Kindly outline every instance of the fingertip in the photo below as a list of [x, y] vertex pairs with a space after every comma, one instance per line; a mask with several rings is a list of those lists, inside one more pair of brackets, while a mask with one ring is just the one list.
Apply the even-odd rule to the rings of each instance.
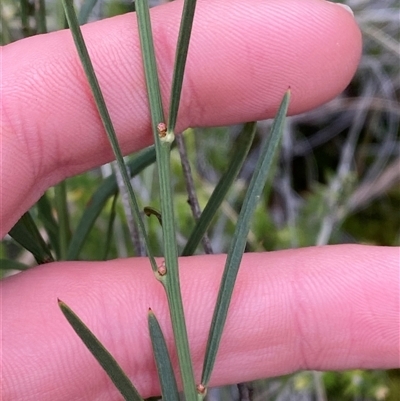
[[[298, 114], [316, 107], [330, 100], [340, 93], [349, 83], [357, 68], [361, 53], [361, 35], [354, 18], [344, 9], [333, 3], [319, 0], [309, 0], [301, 2], [294, 0], [262, 2], [249, 1], [245, 3], [235, 2], [222, 13], [217, 12], [221, 2], [209, 1], [206, 7], [198, 9], [197, 16], [199, 21], [207, 20], [207, 29], [197, 26], [201, 34], [194, 32], [189, 55], [187, 81], [191, 84], [184, 88], [182, 99], [186, 117], [183, 126], [201, 126], [224, 125], [273, 117], [277, 111], [281, 98], [290, 85], [292, 93], [289, 114]], [[193, 66], [193, 60], [207, 61]]]
[[350, 6], [346, 4], [341, 3], [337, 3], [331, 2], [331, 3], [343, 8], [345, 10], [353, 17], [354, 17], [354, 13]]

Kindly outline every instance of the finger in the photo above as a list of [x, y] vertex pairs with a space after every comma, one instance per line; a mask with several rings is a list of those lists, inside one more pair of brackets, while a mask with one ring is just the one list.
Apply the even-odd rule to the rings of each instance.
[[[360, 54], [360, 33], [352, 16], [342, 7], [319, 0], [233, 1], [204, 0], [198, 2], [177, 130], [192, 126], [222, 125], [267, 118], [273, 116], [284, 93], [290, 85], [292, 92], [291, 113], [298, 113], [314, 107], [334, 97], [347, 85], [356, 68]], [[36, 201], [46, 188], [65, 178], [111, 160], [112, 154], [92, 98], [69, 31], [60, 31], [23, 40], [3, 48], [2, 110], [3, 136], [2, 186], [1, 213], [3, 218], [2, 233], [6, 232], [23, 212]], [[83, 31], [90, 54], [124, 153], [132, 152], [151, 143], [150, 121], [142, 68], [135, 13], [83, 26]], [[153, 10], [152, 17], [164, 105], [167, 105], [182, 2], [176, 1]]]
[[[286, 374], [303, 369], [332, 370], [363, 368], [399, 368], [399, 344], [398, 340], [399, 318], [399, 248], [360, 246], [331, 246], [255, 254], [245, 254], [235, 289], [211, 385], [220, 385]], [[6, 400], [73, 400], [78, 399], [119, 400], [116, 390], [97, 363], [69, 326], [57, 306], [57, 298], [63, 299], [81, 317], [118, 361], [144, 397], [159, 394], [146, 320], [148, 308], [152, 308], [160, 322], [172, 353], [172, 359], [176, 361], [166, 301], [162, 287], [154, 278], [147, 259], [126, 259], [101, 263], [61, 263], [39, 267], [1, 282], [3, 294], [3, 389]], [[181, 286], [196, 377], [199, 381], [210, 323], [225, 259], [224, 255], [180, 258]]]

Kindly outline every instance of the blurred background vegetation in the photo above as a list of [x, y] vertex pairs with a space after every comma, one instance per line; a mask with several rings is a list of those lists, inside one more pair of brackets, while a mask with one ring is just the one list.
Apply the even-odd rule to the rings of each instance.
[[[400, 245], [400, 154], [399, 149], [400, 87], [400, 3], [395, 0], [345, 0], [354, 12], [363, 34], [363, 57], [354, 79], [345, 91], [335, 99], [311, 112], [288, 118], [280, 156], [275, 167], [275, 174], [268, 184], [258, 208], [248, 240], [247, 251], [266, 251], [323, 244], [356, 243], [379, 245]], [[253, 400], [336, 401], [400, 400], [400, 371], [357, 371], [343, 372], [300, 372], [286, 377], [264, 380], [249, 384], [253, 389]], [[81, 224], [87, 210], [111, 182], [114, 169], [112, 163], [68, 180], [60, 186], [48, 190], [43, 199], [29, 211], [55, 259], [66, 259], [68, 246]], [[99, 214], [75, 257], [82, 260], [99, 260], [130, 256], [141, 252], [141, 242], [131, 245], [136, 230], [123, 196], [119, 196], [118, 183], [104, 197], [104, 205], [98, 209]], [[183, 133], [200, 207], [204, 207], [214, 187], [225, 170], [241, 126], [200, 129], [190, 129]], [[56, 0], [3, 0], [1, 4], [1, 41], [5, 44], [36, 34], [60, 29], [66, 26], [61, 3]], [[208, 231], [214, 253], [226, 252], [261, 142], [270, 127], [271, 121], [259, 122], [257, 137], [244, 167]], [[173, 151], [174, 186], [178, 231], [178, 244], [183, 248], [194, 226], [178, 150]], [[111, 0], [74, 1], [82, 21], [92, 21], [134, 10], [132, 2]], [[16, 261], [21, 270], [37, 265], [36, 259], [9, 235], [0, 243], [1, 275], [5, 276], [17, 272], [10, 269]], [[158, 207], [158, 185], [153, 163], [131, 179], [142, 206]], [[146, 220], [152, 245], [157, 255], [161, 253], [161, 232], [158, 220], [152, 215]], [[209, 401], [238, 400], [238, 391], [235, 386], [210, 390]], [[63, 224], [67, 232], [62, 239], [52, 237], [61, 224], [60, 192], [64, 195], [67, 217]], [[137, 155], [126, 157], [128, 163], [133, 161]], [[154, 6], [161, 1], [149, 1]]]

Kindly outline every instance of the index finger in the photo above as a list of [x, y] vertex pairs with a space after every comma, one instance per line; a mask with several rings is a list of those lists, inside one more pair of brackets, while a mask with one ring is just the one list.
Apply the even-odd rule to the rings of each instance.
[[[178, 123], [178, 131], [190, 126], [223, 125], [272, 117], [284, 92], [290, 86], [292, 90], [291, 114], [300, 113], [327, 101], [344, 89], [355, 71], [360, 55], [360, 33], [352, 16], [342, 8], [331, 3], [318, 0], [273, 0], [268, 2], [203, 0], [198, 2]], [[2, 114], [3, 128], [3, 146], [1, 214], [3, 219], [2, 234], [8, 231], [23, 212], [37, 200], [44, 190], [65, 178], [110, 161], [113, 157], [69, 31], [60, 31], [23, 40], [3, 48]], [[152, 143], [148, 106], [143, 75], [135, 15], [130, 14], [83, 26], [83, 33], [124, 153], [135, 151]], [[176, 1], [152, 10], [152, 19], [164, 105], [167, 105], [182, 2]]]

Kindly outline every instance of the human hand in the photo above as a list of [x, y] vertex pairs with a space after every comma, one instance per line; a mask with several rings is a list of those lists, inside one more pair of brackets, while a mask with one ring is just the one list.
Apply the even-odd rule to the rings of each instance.
[[[336, 246], [244, 255], [232, 304], [211, 384], [218, 385], [289, 373], [301, 369], [391, 368], [399, 366], [398, 328], [399, 324], [398, 288], [399, 284], [398, 250], [393, 248]], [[149, 305], [155, 311], [171, 346], [172, 335], [164, 292], [154, 277], [146, 258], [102, 262], [67, 262], [44, 265], [2, 281], [3, 395], [5, 400], [118, 400], [119, 394], [59, 311], [56, 300], [60, 298], [73, 308], [116, 358], [144, 397], [160, 393], [147, 328], [147, 312]], [[190, 126], [222, 125], [273, 117], [285, 89], [292, 87], [291, 113], [295, 114], [312, 108], [332, 98], [346, 86], [355, 70], [360, 56], [360, 33], [351, 15], [336, 5], [318, 0], [226, 1], [209, 0], [198, 2], [180, 114], [178, 131]], [[63, 31], [24, 40], [3, 48], [2, 107], [2, 155], [1, 232], [3, 236], [50, 185], [113, 159], [69, 32]], [[132, 152], [150, 144], [152, 140], [135, 17], [131, 14], [84, 26], [83, 31], [124, 153]], [[199, 378], [211, 316], [225, 259], [224, 255], [186, 257], [180, 260], [182, 289], [196, 374]], [[152, 10], [164, 99], [166, 105], [182, 2], [175, 2]]]

